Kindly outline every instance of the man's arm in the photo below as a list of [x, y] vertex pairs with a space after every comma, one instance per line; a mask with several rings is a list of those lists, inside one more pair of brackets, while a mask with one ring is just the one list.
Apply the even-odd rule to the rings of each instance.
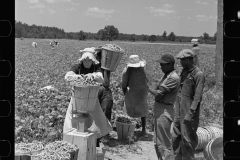
[[127, 90], [128, 85], [129, 81], [128, 83], [129, 77], [129, 76], [127, 72], [127, 68], [128, 67], [124, 68], [122, 75], [122, 89], [124, 94], [124, 96]]
[[103, 78], [104, 76], [104, 82], [103, 83], [104, 87], [107, 87], [107, 89], [110, 85], [110, 76], [111, 72], [107, 70], [104, 69], [103, 74], [104, 72]]
[[178, 80], [172, 77], [168, 77], [166, 83], [162, 84], [164, 83], [160, 84], [160, 85], [157, 90], [149, 88], [149, 92], [153, 94], [155, 97], [155, 101], [159, 102], [164, 95], [169, 92], [173, 89], [177, 87], [178, 81]]
[[197, 107], [201, 100], [204, 86], [205, 80], [205, 78], [202, 72], [201, 73], [196, 75], [195, 80], [196, 81], [195, 88], [195, 92], [194, 96], [190, 109], [193, 111], [195, 111]]

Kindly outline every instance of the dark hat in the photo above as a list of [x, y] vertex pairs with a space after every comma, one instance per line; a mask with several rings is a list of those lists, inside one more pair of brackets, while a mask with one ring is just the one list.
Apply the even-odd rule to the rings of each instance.
[[194, 57], [195, 55], [193, 51], [189, 49], [183, 49], [183, 50], [179, 52], [176, 56], [177, 59], [187, 58], [190, 57]]
[[163, 55], [162, 56], [161, 58], [156, 60], [156, 62], [163, 63], [171, 63], [169, 62], [175, 63], [175, 59], [173, 55], [169, 53], [167, 53]]
[[195, 43], [194, 42], [193, 47], [197, 47], [198, 45], [199, 44]]

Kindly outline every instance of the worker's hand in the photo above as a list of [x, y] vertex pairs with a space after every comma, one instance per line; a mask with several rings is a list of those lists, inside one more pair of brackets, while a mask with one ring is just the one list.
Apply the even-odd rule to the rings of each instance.
[[152, 82], [152, 87], [151, 85], [152, 89], [156, 90], [157, 89], [159, 85], [158, 80], [157, 82], [156, 80]]
[[94, 79], [92, 74], [86, 74], [85, 77], [86, 80], [88, 80], [92, 81]]
[[184, 121], [186, 122], [190, 122], [192, 118], [191, 119], [191, 115], [187, 113], [185, 116]]
[[81, 81], [83, 81], [84, 80], [82, 76], [80, 75], [76, 75], [76, 78]]
[[193, 120], [193, 113], [192, 112], [194, 111], [188, 111], [190, 112], [186, 114], [184, 120], [184, 122], [189, 122]]

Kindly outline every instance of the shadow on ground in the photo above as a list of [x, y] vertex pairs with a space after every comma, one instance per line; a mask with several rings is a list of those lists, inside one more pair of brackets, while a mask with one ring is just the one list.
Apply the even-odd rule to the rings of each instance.
[[114, 147], [126, 145], [130, 145], [136, 143], [134, 142], [143, 141], [153, 141], [153, 135], [148, 133], [148, 137], [144, 137], [141, 131], [134, 131], [134, 135], [124, 140], [119, 140], [117, 134], [117, 132], [116, 131], [112, 131], [109, 135], [104, 137], [100, 140], [103, 144], [108, 146], [109, 147]]

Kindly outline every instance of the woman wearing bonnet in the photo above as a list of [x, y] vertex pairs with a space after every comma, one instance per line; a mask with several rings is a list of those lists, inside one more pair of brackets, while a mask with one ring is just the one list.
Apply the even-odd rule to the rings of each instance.
[[[84, 48], [86, 49], [80, 51], [82, 55], [80, 59], [78, 60], [78, 64], [73, 65], [70, 70], [70, 71], [67, 72], [65, 76], [65, 80], [70, 83], [70, 85], [74, 86], [75, 85], [73, 81], [72, 80], [74, 76], [78, 78], [79, 81], [83, 80], [83, 78], [93, 80], [99, 83], [103, 83], [103, 77], [99, 63], [95, 57], [94, 52], [95, 54], [95, 49], [93, 48]], [[98, 139], [97, 146], [99, 146], [99, 139], [107, 134], [111, 131], [112, 131], [112, 128], [109, 122], [103, 112], [101, 108], [98, 99], [94, 108], [94, 110], [89, 112], [90, 115], [92, 120], [91, 121], [88, 130], [94, 132], [98, 132], [97, 137]], [[72, 96], [66, 113], [65, 122], [64, 120], [63, 134], [65, 134], [75, 129], [72, 121], [73, 115], [72, 111], [74, 107], [72, 103], [73, 99]]]
[[125, 96], [125, 106], [127, 113], [130, 117], [135, 118], [141, 117], [142, 127], [142, 133], [145, 138], [149, 137], [146, 131], [146, 115], [147, 117], [149, 111], [148, 108], [147, 101], [148, 87], [147, 82], [148, 82], [145, 71], [144, 66], [145, 68], [146, 63], [144, 60], [140, 60], [139, 56], [137, 55], [131, 55], [128, 62], [127, 67], [124, 68], [122, 75], [122, 89]]

